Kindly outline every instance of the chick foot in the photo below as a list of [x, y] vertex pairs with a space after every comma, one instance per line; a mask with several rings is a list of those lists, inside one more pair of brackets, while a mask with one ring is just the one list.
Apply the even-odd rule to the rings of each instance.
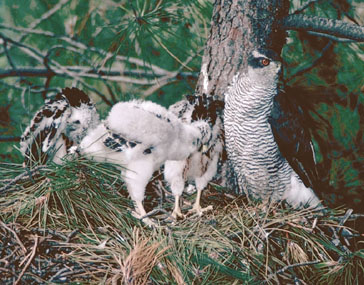
[[194, 205], [193, 208], [188, 211], [188, 213], [194, 215], [198, 215], [200, 217], [202, 216], [204, 212], [210, 211], [213, 210], [213, 206], [212, 205], [206, 206], [208, 207], [203, 208], [199, 205]]
[[198, 190], [196, 200], [194, 204], [192, 209], [187, 212], [190, 214], [196, 214], [201, 217], [202, 216], [204, 212], [213, 210], [213, 206], [211, 205], [207, 207], [203, 208], [202, 208], [200, 203], [202, 190]]
[[180, 196], [178, 195], [176, 195], [175, 198], [175, 204], [173, 212], [171, 213], [172, 219], [173, 217], [176, 221], [179, 217], [180, 218], [184, 219], [186, 215], [182, 214], [179, 203]]
[[154, 221], [148, 217], [147, 216], [146, 218], [147, 214], [141, 202], [137, 201], [135, 201], [136, 207], [135, 206], [135, 211], [132, 212], [132, 215], [136, 218], [140, 220], [145, 224], [150, 227], [156, 227], [158, 226], [155, 221]]

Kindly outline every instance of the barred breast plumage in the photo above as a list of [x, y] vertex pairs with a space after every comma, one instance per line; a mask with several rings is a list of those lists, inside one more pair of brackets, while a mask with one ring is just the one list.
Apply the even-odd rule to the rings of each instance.
[[304, 185], [285, 157], [283, 157], [273, 133], [270, 122], [274, 99], [278, 92], [278, 83], [281, 64], [271, 53], [265, 53], [254, 51], [248, 61], [248, 71], [243, 74], [237, 74], [225, 95], [224, 125], [228, 157], [232, 164], [238, 180], [239, 190], [256, 198], [264, 200], [271, 199], [275, 201], [286, 199], [293, 205], [301, 205], [314, 200], [318, 204], [318, 199], [310, 188]]

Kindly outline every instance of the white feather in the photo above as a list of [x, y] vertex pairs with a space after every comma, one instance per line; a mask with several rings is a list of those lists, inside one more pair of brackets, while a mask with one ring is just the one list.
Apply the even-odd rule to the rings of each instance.
[[[173, 114], [161, 106], [151, 102], [134, 100], [129, 102], [121, 102], [113, 106], [106, 120], [88, 134], [82, 141], [80, 147], [80, 152], [98, 161], [105, 161], [116, 163], [121, 167], [122, 175], [126, 183], [131, 198], [139, 205], [143, 201], [146, 186], [152, 176], [153, 172], [157, 170], [168, 160], [179, 160], [186, 159], [190, 154], [195, 152], [207, 138], [204, 132], [208, 127], [207, 123], [198, 121], [193, 124], [187, 124], [182, 122]], [[108, 138], [121, 142], [119, 147], [107, 146], [106, 142]], [[139, 209], [139, 214], [143, 214], [144, 209]]]
[[[165, 180], [169, 183], [172, 193], [177, 199], [182, 195], [185, 186], [185, 182], [194, 182], [198, 191], [200, 192], [205, 189], [207, 185], [217, 173], [218, 162], [223, 148], [223, 143], [220, 134], [222, 124], [220, 119], [218, 118], [211, 131], [211, 138], [205, 147], [193, 153], [186, 159], [178, 161], [169, 161], [165, 162], [164, 175]], [[194, 110], [195, 106], [191, 104], [186, 100], [182, 100], [171, 106], [170, 106], [169, 110], [177, 115], [179, 115], [182, 120], [191, 124], [192, 118], [192, 114]], [[197, 202], [194, 207], [197, 212], [200, 211], [199, 201], [195, 201]], [[208, 157], [203, 151], [211, 148], [213, 149]], [[179, 212], [179, 206], [175, 205], [175, 210]]]

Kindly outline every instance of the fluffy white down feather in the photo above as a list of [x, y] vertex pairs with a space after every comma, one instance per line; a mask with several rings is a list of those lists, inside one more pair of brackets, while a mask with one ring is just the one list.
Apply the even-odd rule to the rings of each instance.
[[[222, 125], [221, 121], [218, 117], [212, 129], [212, 133], [211, 138], [206, 146], [202, 149], [197, 150], [188, 157], [182, 160], [170, 160], [166, 161], [164, 169], [164, 177], [170, 186], [172, 192], [175, 197], [175, 203], [174, 210], [172, 214], [173, 218], [183, 217], [179, 204], [179, 200], [185, 188], [185, 182], [194, 182], [197, 190], [197, 196], [192, 211], [193, 211], [200, 215], [206, 210], [212, 209], [212, 207], [201, 208], [200, 201], [202, 191], [206, 188], [207, 184], [213, 179], [217, 172], [219, 158], [223, 149], [223, 142], [220, 134]], [[169, 111], [179, 116], [181, 120], [187, 123], [191, 123], [192, 119], [192, 114], [196, 106], [190, 103], [186, 100], [182, 100], [169, 107]], [[209, 150], [209, 155], [203, 152]]]
[[[135, 100], [128, 102], [121, 102], [113, 106], [106, 120], [88, 134], [82, 141], [80, 147], [80, 152], [98, 161], [106, 161], [115, 163], [121, 166], [121, 171], [127, 186], [130, 195], [136, 204], [137, 216], [142, 217], [146, 215], [142, 202], [144, 198], [145, 188], [151, 177], [154, 171], [158, 170], [165, 161], [170, 160], [181, 160], [185, 159], [198, 150], [202, 144], [209, 140], [211, 135], [210, 128], [206, 122], [201, 121], [197, 121], [191, 124], [183, 123], [173, 114], [161, 106], [151, 102]], [[121, 139], [122, 143], [116, 150], [104, 143], [110, 135]]]

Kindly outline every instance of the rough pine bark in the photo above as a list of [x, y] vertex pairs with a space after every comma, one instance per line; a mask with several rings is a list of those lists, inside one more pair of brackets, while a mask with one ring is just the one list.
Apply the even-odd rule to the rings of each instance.
[[273, 49], [279, 54], [285, 42], [285, 32], [279, 28], [278, 21], [288, 15], [289, 4], [289, 0], [215, 0], [210, 33], [205, 49], [201, 69], [196, 88], [196, 95], [201, 95], [204, 93], [208, 95], [217, 95], [221, 100], [227, 86], [231, 82], [234, 75], [238, 72], [243, 72], [246, 66], [247, 58], [248, 53], [253, 49], [262, 48], [268, 48]]
[[[234, 76], [238, 72], [243, 72], [247, 66], [247, 62], [248, 54], [254, 49], [262, 49], [266, 48], [275, 50], [279, 55], [285, 42], [285, 31], [280, 29], [279, 22], [282, 18], [288, 15], [289, 5], [289, 0], [215, 0], [210, 33], [205, 49], [200, 72], [195, 92], [199, 96], [205, 94], [208, 96], [213, 96], [223, 100], [226, 88], [231, 83]], [[224, 150], [221, 155], [221, 161], [224, 166], [220, 169], [222, 181], [229, 188], [233, 190], [238, 190], [233, 170], [227, 159], [226, 153]], [[220, 139], [223, 139], [223, 134]]]

